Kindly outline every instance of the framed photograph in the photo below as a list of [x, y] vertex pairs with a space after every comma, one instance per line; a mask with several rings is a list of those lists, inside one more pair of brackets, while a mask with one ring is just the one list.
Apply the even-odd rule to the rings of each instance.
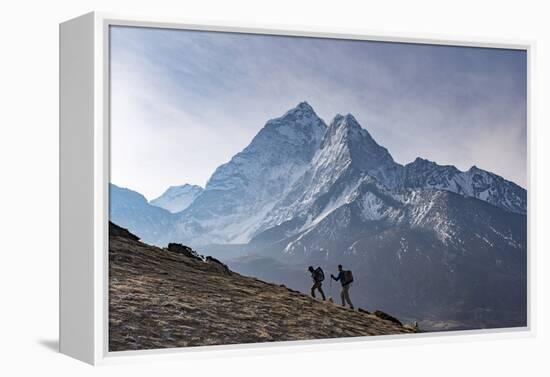
[[92, 364], [128, 357], [205, 350], [216, 351], [243, 350], [280, 345], [287, 347], [380, 339], [395, 342], [428, 338], [531, 331], [529, 215], [529, 72], [531, 44], [513, 42], [445, 40], [411, 36], [368, 35], [351, 31], [246, 27], [242, 25], [204, 25], [90, 13], [60, 25], [60, 351]]

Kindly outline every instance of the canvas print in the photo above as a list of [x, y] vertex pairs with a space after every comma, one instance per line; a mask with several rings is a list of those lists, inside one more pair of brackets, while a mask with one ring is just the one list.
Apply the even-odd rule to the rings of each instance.
[[120, 26], [110, 26], [110, 96], [109, 351], [117, 351], [407, 334], [463, 330], [525, 327], [527, 323], [527, 54], [522, 50]]

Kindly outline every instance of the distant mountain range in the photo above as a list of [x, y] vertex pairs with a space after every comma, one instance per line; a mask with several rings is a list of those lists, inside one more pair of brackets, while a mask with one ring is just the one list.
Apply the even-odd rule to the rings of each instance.
[[[524, 325], [526, 320], [526, 231], [527, 193], [525, 189], [497, 175], [474, 166], [464, 173], [453, 166], [444, 166], [419, 158], [406, 165], [396, 163], [387, 149], [379, 145], [352, 115], [337, 115], [327, 127], [308, 103], [303, 102], [279, 118], [268, 121], [248, 146], [215, 170], [204, 189], [185, 190], [185, 199], [175, 205], [176, 190], [171, 190], [149, 204], [142, 195], [111, 185], [111, 221], [130, 229], [148, 243], [159, 244], [175, 241], [198, 247], [211, 244], [240, 245], [247, 252], [261, 256], [264, 265], [258, 269], [257, 259], [247, 257], [235, 262], [235, 268], [251, 273], [261, 270], [266, 272], [261, 277], [284, 282], [302, 289], [308, 283], [289, 271], [311, 263], [331, 266], [340, 262], [354, 268], [361, 277], [356, 283], [355, 295], [365, 305], [373, 305], [408, 318], [426, 320], [425, 326], [437, 329], [515, 326]], [[270, 263], [279, 266], [275, 275], [267, 267]], [[289, 268], [279, 268], [282, 262]]]

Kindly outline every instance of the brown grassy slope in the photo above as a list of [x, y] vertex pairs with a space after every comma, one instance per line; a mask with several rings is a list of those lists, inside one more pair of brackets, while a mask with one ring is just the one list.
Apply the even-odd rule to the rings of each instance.
[[317, 300], [284, 287], [234, 273], [228, 275], [221, 272], [216, 264], [204, 262], [139, 242], [135, 236], [113, 225], [110, 229], [109, 271], [110, 275], [109, 298], [109, 347], [112, 351], [227, 344], [347, 337], [386, 334], [409, 333], [413, 330], [375, 316], [342, 308], [334, 304]]

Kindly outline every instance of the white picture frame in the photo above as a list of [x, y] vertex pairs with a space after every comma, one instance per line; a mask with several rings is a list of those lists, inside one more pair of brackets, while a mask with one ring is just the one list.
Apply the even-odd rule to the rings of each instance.
[[[533, 187], [531, 177], [531, 109], [532, 56], [535, 44], [531, 41], [472, 39], [396, 33], [391, 34], [347, 29], [330, 30], [303, 26], [299, 27], [229, 23], [212, 24], [179, 20], [139, 17], [93, 12], [60, 24], [60, 352], [91, 364], [102, 364], [149, 359], [180, 358], [186, 356], [281, 352], [292, 352], [297, 347], [315, 349], [322, 347], [341, 348], [378, 346], [382, 344], [461, 341], [482, 338], [525, 337], [534, 335], [533, 300], [532, 290], [534, 253], [531, 241], [533, 213]], [[108, 352], [108, 233], [109, 135], [109, 39], [108, 32], [110, 25], [118, 25], [295, 36], [303, 36], [413, 43], [516, 49], [527, 51], [528, 78], [527, 98], [528, 174], [528, 300], [527, 327], [493, 330], [471, 330], [446, 333], [436, 333], [268, 343], [137, 351]]]

